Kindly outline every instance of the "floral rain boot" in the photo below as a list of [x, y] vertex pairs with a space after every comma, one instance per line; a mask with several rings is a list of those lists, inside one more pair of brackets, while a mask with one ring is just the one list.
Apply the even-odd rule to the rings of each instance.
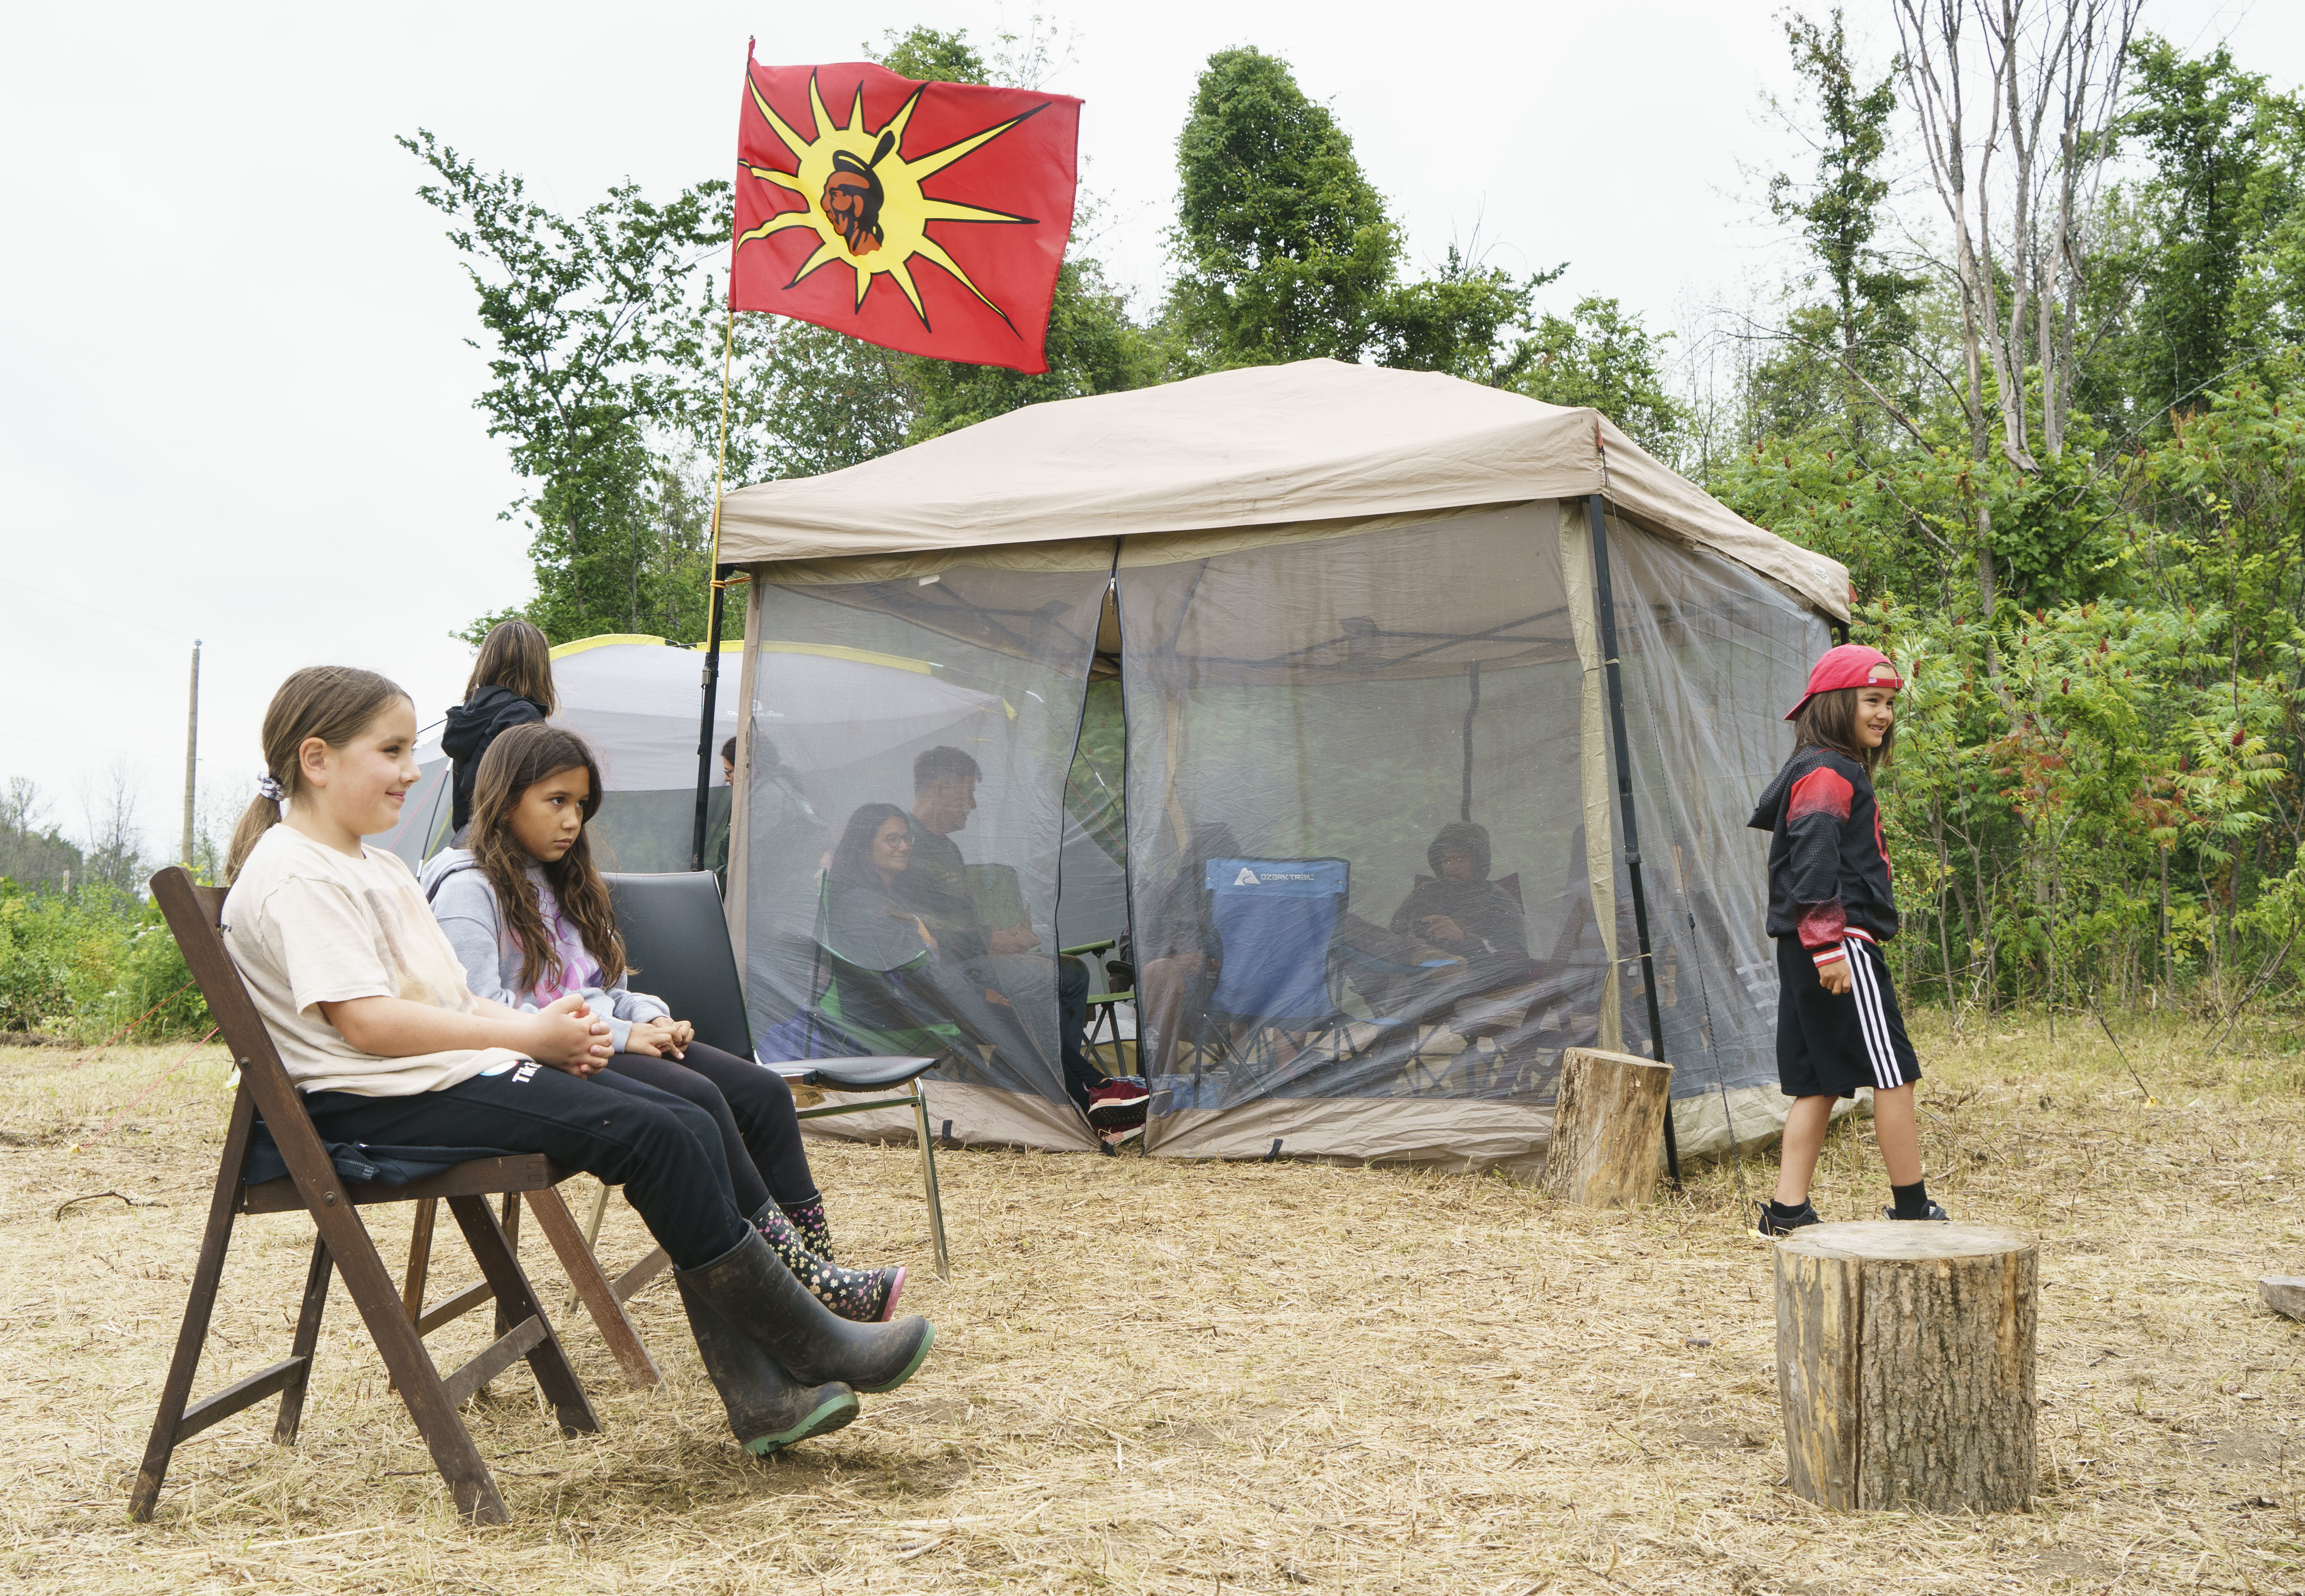
[[799, 1233], [804, 1245], [818, 1258], [827, 1263], [837, 1263], [838, 1260], [829, 1234], [822, 1198], [819, 1196], [803, 1203], [780, 1205], [782, 1211]]
[[827, 1261], [810, 1250], [802, 1233], [773, 1201], [754, 1217], [752, 1223], [795, 1277], [827, 1308], [842, 1319], [862, 1323], [885, 1322], [889, 1320], [906, 1281], [905, 1267], [894, 1266], [877, 1270], [850, 1270]]

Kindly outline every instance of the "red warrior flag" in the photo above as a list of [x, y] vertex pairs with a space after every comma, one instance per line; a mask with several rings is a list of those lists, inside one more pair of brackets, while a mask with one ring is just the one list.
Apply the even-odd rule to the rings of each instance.
[[871, 64], [790, 67], [762, 66], [749, 60], [739, 133], [731, 309], [778, 312], [897, 350], [954, 361], [1043, 372], [1045, 329], [1074, 209], [1079, 99], [1034, 91], [907, 80]]

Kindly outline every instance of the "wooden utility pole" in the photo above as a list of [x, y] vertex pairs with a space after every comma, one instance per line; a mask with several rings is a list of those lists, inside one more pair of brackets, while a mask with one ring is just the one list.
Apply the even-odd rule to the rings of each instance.
[[196, 772], [199, 703], [199, 682], [201, 642], [196, 639], [191, 662], [181, 862], [187, 870], [192, 869], [194, 862]]

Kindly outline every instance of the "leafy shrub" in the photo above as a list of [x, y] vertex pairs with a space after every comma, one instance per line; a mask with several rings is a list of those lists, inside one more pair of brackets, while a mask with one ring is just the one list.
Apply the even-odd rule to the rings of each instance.
[[149, 906], [129, 942], [119, 991], [123, 1024], [129, 1017], [149, 1014], [139, 1023], [136, 1034], [146, 1040], [198, 1035], [211, 1024], [208, 1008], [190, 972], [179, 946], [156, 905]]
[[133, 1022], [135, 1036], [149, 1041], [197, 1033], [209, 1024], [206, 1006], [196, 988], [186, 989], [190, 972], [157, 909], [105, 885], [85, 886], [73, 893], [29, 892], [13, 880], [0, 878], [0, 1030], [62, 1031], [98, 1040]]

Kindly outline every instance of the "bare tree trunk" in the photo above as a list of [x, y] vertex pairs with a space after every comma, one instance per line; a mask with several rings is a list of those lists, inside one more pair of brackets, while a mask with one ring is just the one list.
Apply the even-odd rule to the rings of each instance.
[[[2049, 454], [2061, 453], [2071, 389], [2071, 300], [2078, 295], [2080, 257], [2074, 208], [2093, 189], [2103, 158], [2102, 131], [2112, 115], [2121, 61], [2141, 0], [1894, 0], [1902, 78], [1931, 176], [1952, 231], [1965, 383], [1961, 397], [1976, 480], [1971, 488], [1977, 581], [1988, 629], [1986, 661], [1988, 682], [2017, 725], [2020, 714], [2005, 686], [1990, 627], [1998, 595], [1986, 471], [1993, 444], [1984, 380], [1990, 366], [2005, 459], [2028, 475], [2040, 469], [2029, 450], [2026, 383], [2029, 352], [2042, 367], [2043, 440]], [[2007, 241], [2011, 296], [2004, 314], [1996, 277], [1995, 158], [2005, 150], [2014, 174], [2006, 186], [2013, 212]], [[2055, 228], [2045, 242], [2038, 224], [2046, 178], [2039, 150], [2051, 101], [2062, 90], [2057, 140]], [[1990, 84], [1984, 135], [1972, 145], [1968, 122], [1968, 84], [1978, 77]], [[1980, 21], [1975, 47], [1964, 35], [1972, 9]], [[2055, 315], [2061, 283], [2066, 291], [2065, 315]]]

